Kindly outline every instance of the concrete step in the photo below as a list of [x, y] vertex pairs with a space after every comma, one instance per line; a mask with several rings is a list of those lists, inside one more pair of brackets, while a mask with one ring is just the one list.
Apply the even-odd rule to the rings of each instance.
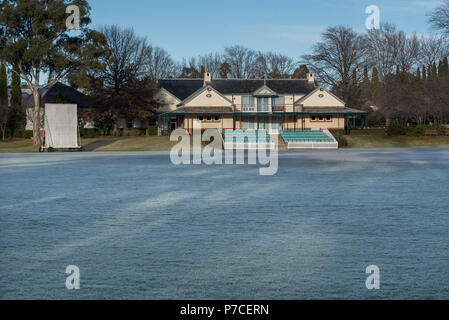
[[279, 134], [269, 134], [272, 140], [272, 141], [276, 142], [277, 140], [277, 146], [278, 150], [287, 150], [288, 148], [288, 144], [285, 143], [281, 135]]

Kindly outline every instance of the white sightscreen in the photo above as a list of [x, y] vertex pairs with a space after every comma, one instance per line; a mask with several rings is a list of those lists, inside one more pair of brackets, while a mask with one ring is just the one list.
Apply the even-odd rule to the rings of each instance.
[[78, 147], [78, 131], [77, 108], [77, 104], [45, 104], [45, 123], [44, 127], [45, 131], [45, 148], [71, 148]]

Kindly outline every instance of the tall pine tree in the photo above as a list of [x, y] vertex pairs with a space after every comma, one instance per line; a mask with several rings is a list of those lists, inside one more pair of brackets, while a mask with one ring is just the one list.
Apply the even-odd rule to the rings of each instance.
[[442, 71], [441, 78], [445, 80], [449, 80], [449, 71], [448, 58], [446, 57], [443, 58], [442, 67]]
[[6, 128], [8, 117], [9, 106], [8, 105], [8, 95], [7, 74], [5, 65], [2, 62], [0, 65], [0, 128], [2, 135], [2, 140], [6, 139], [5, 138]]
[[436, 80], [438, 79], [437, 68], [436, 64], [437, 63], [433, 62], [432, 67], [432, 71], [431, 80], [435, 81]]
[[363, 74], [363, 78], [361, 86], [361, 93], [363, 97], [364, 100], [370, 100], [372, 99], [371, 94], [371, 85], [368, 72], [368, 68], [366, 65], [364, 68]]
[[376, 67], [374, 67], [372, 73], [371, 88], [372, 86], [373, 99], [376, 99], [378, 95], [380, 92], [380, 86], [379, 75], [378, 71]]
[[22, 95], [20, 78], [17, 73], [13, 72], [11, 76], [11, 104], [14, 106], [21, 106], [22, 100]]

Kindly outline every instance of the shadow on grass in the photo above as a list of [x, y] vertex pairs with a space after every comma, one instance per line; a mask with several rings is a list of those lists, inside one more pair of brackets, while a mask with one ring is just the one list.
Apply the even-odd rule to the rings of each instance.
[[83, 147], [84, 151], [89, 152], [95, 151], [100, 148], [103, 147], [110, 145], [118, 141], [119, 140], [104, 140], [100, 141], [96, 141], [89, 144]]

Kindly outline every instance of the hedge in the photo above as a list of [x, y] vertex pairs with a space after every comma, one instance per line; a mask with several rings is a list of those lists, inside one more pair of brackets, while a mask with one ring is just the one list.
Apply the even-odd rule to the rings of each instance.
[[150, 136], [157, 136], [158, 134], [158, 127], [153, 126], [149, 126], [148, 128], [147, 126], [147, 135]]
[[437, 131], [438, 135], [445, 135], [447, 128], [437, 125], [414, 126], [408, 126], [408, 127], [400, 125], [394, 124], [391, 125], [387, 127], [387, 135], [392, 136], [400, 135], [415, 136], [424, 136], [427, 130], [433, 130]]
[[31, 139], [33, 136], [33, 131], [31, 130], [18, 130], [14, 131], [13, 137], [16, 138]]
[[334, 136], [338, 143], [340, 148], [344, 147], [348, 147], [349, 144], [348, 141], [344, 135], [344, 132], [340, 130], [334, 130], [336, 131], [331, 131], [332, 135]]
[[100, 136], [100, 132], [98, 129], [94, 128], [80, 128], [80, 134], [81, 138], [95, 138]]

